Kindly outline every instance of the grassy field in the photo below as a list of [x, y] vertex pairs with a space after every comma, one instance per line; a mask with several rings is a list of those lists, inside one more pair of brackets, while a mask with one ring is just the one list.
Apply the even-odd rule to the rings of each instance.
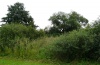
[[34, 61], [30, 60], [24, 60], [20, 59], [6, 58], [2, 58], [1, 56], [0, 61], [0, 65], [100, 65], [100, 63], [96, 62], [90, 62], [84, 61], [78, 62], [80, 61], [74, 61], [70, 63], [56, 62], [49, 61], [37, 60], [39, 61], [35, 60]]

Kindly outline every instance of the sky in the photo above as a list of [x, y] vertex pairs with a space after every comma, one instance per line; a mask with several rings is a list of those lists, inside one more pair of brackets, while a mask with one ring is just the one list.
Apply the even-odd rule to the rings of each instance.
[[7, 6], [10, 5], [12, 5], [17, 2], [24, 3], [25, 10], [29, 11], [30, 14], [33, 18], [35, 22], [35, 24], [39, 26], [39, 28], [43, 28], [42, 29], [46, 27], [46, 26], [50, 26], [51, 24], [51, 22], [47, 20], [50, 18], [51, 15], [52, 17], [53, 13], [56, 13], [60, 11], [67, 13], [70, 13], [71, 11], [75, 11], [83, 16], [89, 20], [89, 22], [93, 22], [94, 20], [98, 20], [97, 19], [100, 15], [100, 0], [0, 0], [0, 20], [1, 22], [1, 18], [6, 16], [8, 8]]

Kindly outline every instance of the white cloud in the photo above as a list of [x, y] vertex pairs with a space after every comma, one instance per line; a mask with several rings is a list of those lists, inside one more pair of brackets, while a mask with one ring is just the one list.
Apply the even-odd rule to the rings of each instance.
[[0, 0], [0, 18], [4, 17], [7, 12], [7, 5], [12, 5], [16, 2], [20, 2], [24, 3], [26, 10], [30, 11], [30, 16], [31, 14], [34, 19], [36, 24], [40, 26], [40, 28], [44, 28], [45, 26], [50, 25], [50, 22], [48, 20], [51, 15], [56, 12], [61, 11], [68, 13], [71, 11], [75, 11], [79, 13], [88, 19], [89, 19], [90, 23], [93, 19], [94, 20], [98, 19], [96, 18], [99, 17], [100, 13], [100, 8], [99, 10], [100, 5], [100, 1], [98, 0]]

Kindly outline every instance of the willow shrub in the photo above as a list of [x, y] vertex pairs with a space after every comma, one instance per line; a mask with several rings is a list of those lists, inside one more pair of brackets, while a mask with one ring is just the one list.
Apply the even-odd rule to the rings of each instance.
[[62, 35], [55, 40], [51, 42], [53, 43], [49, 46], [48, 45], [48, 49], [46, 46], [46, 50], [47, 48], [45, 55], [49, 58], [57, 59], [62, 60], [71, 60], [69, 61], [77, 59], [84, 59], [82, 58], [86, 59], [90, 59], [89, 55], [91, 55], [91, 59], [93, 55], [90, 54], [92, 50], [94, 47], [94, 36], [90, 34], [90, 32], [88, 30], [82, 29], [78, 31], [75, 30], [71, 32], [67, 33], [63, 35]]

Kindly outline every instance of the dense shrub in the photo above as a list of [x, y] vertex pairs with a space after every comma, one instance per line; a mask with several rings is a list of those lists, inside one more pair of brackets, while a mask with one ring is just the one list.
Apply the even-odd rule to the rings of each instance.
[[[48, 53], [45, 54], [51, 57], [49, 58], [53, 58], [61, 60], [66, 60], [64, 59], [68, 60], [83, 59], [83, 58], [86, 59], [94, 59], [97, 55], [95, 57], [95, 52], [98, 50], [92, 49], [96, 46], [93, 45], [95, 45], [94, 40], [94, 35], [90, 34], [89, 30], [86, 30], [84, 29], [82, 30], [69, 32], [69, 33], [62, 35], [57, 39], [54, 41], [52, 43], [49, 47], [50, 48], [47, 48]], [[94, 50], [94, 53], [90, 53], [93, 51]]]
[[1, 27], [0, 28], [0, 51], [2, 52], [3, 51], [4, 52], [6, 47], [11, 48], [12, 48], [12, 52], [13, 51], [13, 47], [14, 47], [16, 42], [15, 39], [20, 38], [28, 38], [30, 40], [39, 38], [43, 36], [44, 36], [44, 32], [40, 30], [38, 31], [29, 26], [25, 26], [21, 24], [6, 24]]
[[[36, 58], [35, 59], [41, 58], [44, 59], [44, 58], [51, 59], [64, 60], [68, 60], [70, 61], [78, 59], [78, 60], [81, 59], [99, 60], [100, 60], [100, 25], [98, 21], [98, 23], [94, 23], [94, 26], [90, 27], [85, 28], [87, 29], [82, 29], [75, 31], [77, 30], [71, 31], [73, 32], [66, 33], [57, 37], [42, 37], [42, 36], [46, 35], [45, 34], [43, 30], [36, 30], [31, 27], [27, 27], [19, 24], [10, 24], [5, 25], [0, 28], [0, 55], [8, 55], [6, 54], [13, 56], [24, 58], [32, 59]], [[41, 36], [42, 38], [40, 38]]]
[[100, 19], [96, 20], [93, 24], [91, 33], [92, 33], [93, 36], [94, 34], [94, 47], [92, 51], [91, 50], [91, 54], [95, 53], [96, 54], [92, 55], [93, 57], [99, 59], [100, 57]]

